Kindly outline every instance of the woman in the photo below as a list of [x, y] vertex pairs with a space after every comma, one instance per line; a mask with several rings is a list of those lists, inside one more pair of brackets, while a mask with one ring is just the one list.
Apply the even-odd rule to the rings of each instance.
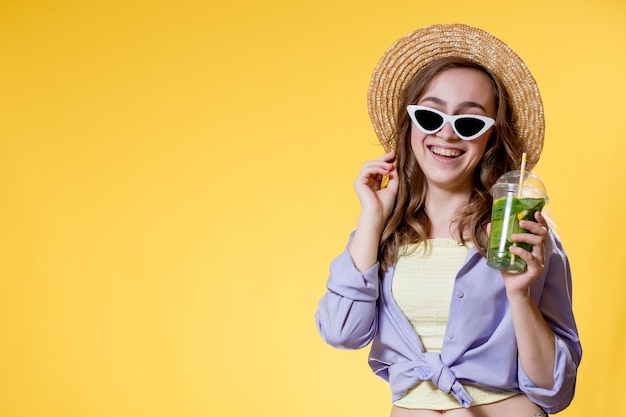
[[417, 30], [399, 40], [385, 54], [374, 71], [369, 94], [369, 108], [376, 132], [388, 153], [364, 165], [354, 184], [361, 206], [361, 215], [345, 251], [332, 262], [327, 293], [322, 297], [316, 317], [320, 333], [327, 342], [339, 348], [361, 348], [371, 343], [369, 363], [375, 373], [389, 382], [392, 393], [392, 417], [424, 417], [442, 414], [450, 416], [522, 417], [543, 416], [563, 410], [571, 402], [582, 352], [571, 307], [571, 279], [568, 261], [558, 238], [539, 212], [535, 222], [523, 221], [519, 224], [530, 233], [514, 235], [513, 241], [532, 244], [532, 252], [515, 246], [510, 251], [528, 263], [525, 272], [515, 275], [488, 268], [485, 258], [492, 201], [489, 190], [502, 173], [519, 167], [522, 151], [529, 155], [529, 168], [538, 161], [543, 139], [543, 111], [536, 83], [519, 57], [499, 40], [481, 30], [463, 25], [436, 25]]

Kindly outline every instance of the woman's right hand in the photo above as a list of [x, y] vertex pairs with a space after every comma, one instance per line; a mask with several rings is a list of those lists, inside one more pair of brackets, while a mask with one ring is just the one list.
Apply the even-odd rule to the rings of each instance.
[[[397, 196], [399, 179], [398, 180], [397, 170], [393, 163], [395, 159], [395, 151], [391, 151], [372, 161], [365, 162], [358, 176], [354, 182], [355, 189], [361, 204], [362, 211], [361, 215], [380, 222], [381, 225], [385, 222], [391, 213]], [[385, 187], [381, 189], [381, 184], [385, 176], [389, 176]]]
[[[365, 162], [355, 182], [354, 186], [361, 204], [362, 210], [349, 250], [356, 267], [363, 274], [377, 262], [378, 247], [383, 227], [395, 203], [399, 181], [396, 168], [393, 164], [395, 157], [395, 152], [391, 151], [373, 161]], [[385, 187], [380, 186], [385, 175], [389, 177]]]

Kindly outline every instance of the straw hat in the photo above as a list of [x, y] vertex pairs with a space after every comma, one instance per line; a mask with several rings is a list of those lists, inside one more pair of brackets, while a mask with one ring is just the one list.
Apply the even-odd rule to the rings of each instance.
[[523, 61], [508, 45], [492, 35], [480, 29], [461, 24], [439, 24], [422, 28], [406, 35], [397, 41], [385, 52], [373, 72], [368, 92], [368, 110], [376, 135], [386, 151], [392, 150], [395, 144], [396, 120], [400, 93], [408, 81], [427, 64], [441, 57], [458, 56], [471, 60], [494, 72], [499, 78], [508, 92], [514, 127], [527, 155], [527, 166], [531, 169], [538, 161], [543, 145], [545, 128], [542, 101], [536, 81]]

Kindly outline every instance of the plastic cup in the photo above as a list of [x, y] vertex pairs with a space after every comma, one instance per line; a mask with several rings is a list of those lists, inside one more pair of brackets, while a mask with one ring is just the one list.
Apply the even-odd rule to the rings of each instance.
[[528, 233], [518, 225], [520, 220], [528, 220], [535, 221], [535, 213], [542, 210], [548, 201], [546, 190], [541, 180], [535, 174], [525, 171], [523, 184], [520, 188], [520, 171], [510, 171], [499, 178], [491, 189], [491, 193], [493, 197], [493, 203], [487, 262], [488, 266], [496, 269], [513, 273], [520, 273], [525, 270], [526, 264], [524, 260], [512, 254], [509, 249], [511, 245], [519, 246], [529, 251], [533, 250], [530, 245], [525, 243], [515, 243], [511, 241], [511, 234]]

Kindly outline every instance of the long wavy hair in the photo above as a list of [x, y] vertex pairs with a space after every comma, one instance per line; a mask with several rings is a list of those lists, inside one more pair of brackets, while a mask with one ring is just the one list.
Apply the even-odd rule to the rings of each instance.
[[427, 243], [431, 226], [431, 222], [425, 210], [425, 204], [429, 190], [426, 178], [414, 155], [411, 143], [411, 122], [405, 108], [420, 101], [435, 76], [446, 70], [454, 68], [470, 68], [479, 70], [486, 74], [492, 83], [496, 106], [496, 122], [484, 154], [474, 173], [473, 179], [474, 187], [466, 207], [455, 219], [458, 242], [466, 243], [471, 240], [481, 254], [485, 256], [488, 240], [486, 227], [490, 220], [493, 199], [489, 191], [491, 187], [502, 174], [518, 167], [522, 147], [517, 138], [513, 123], [506, 90], [496, 75], [489, 70], [472, 61], [458, 57], [449, 57], [436, 60], [427, 65], [410, 80], [401, 94], [397, 117], [396, 148], [396, 164], [398, 169], [399, 187], [396, 202], [382, 232], [378, 257], [384, 269], [396, 262], [399, 249], [402, 245], [422, 242]]

